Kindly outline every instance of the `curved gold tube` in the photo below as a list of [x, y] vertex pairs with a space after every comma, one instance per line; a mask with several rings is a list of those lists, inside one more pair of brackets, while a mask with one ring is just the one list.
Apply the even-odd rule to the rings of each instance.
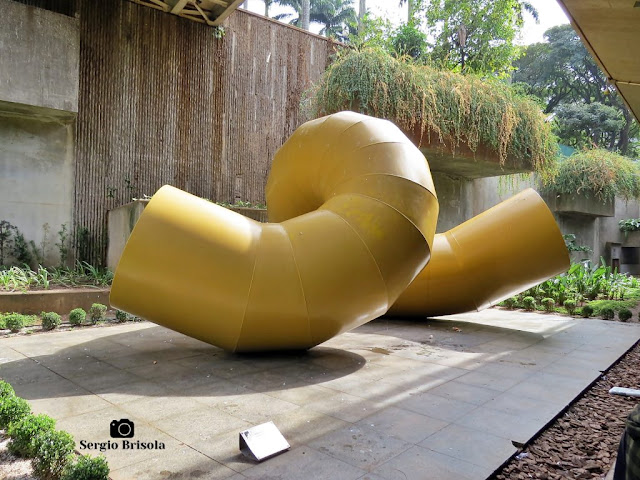
[[439, 208], [428, 166], [421, 152], [390, 122], [344, 111], [302, 125], [275, 155], [266, 191], [270, 221], [279, 223], [262, 224], [169, 186], [162, 187], [151, 200], [136, 225], [121, 257], [111, 289], [111, 305], [230, 351], [244, 351], [308, 348], [384, 314], [428, 262]]
[[528, 189], [445, 233], [435, 236], [432, 257], [429, 263], [390, 309], [389, 315], [412, 316], [431, 316], [453, 314], [486, 308], [560, 273], [566, 271], [570, 264], [568, 251], [556, 222], [545, 203], [533, 189]]

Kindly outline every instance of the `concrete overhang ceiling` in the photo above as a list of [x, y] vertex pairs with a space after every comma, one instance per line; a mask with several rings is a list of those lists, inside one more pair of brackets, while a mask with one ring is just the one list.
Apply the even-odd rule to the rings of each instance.
[[238, 7], [242, 4], [244, 0], [130, 0], [135, 3], [154, 8], [192, 20], [205, 23], [211, 26], [218, 26]]
[[558, 0], [568, 14], [573, 26], [581, 37], [584, 44], [596, 60], [611, 83], [615, 86], [636, 119], [640, 121], [640, 1], [634, 0]]

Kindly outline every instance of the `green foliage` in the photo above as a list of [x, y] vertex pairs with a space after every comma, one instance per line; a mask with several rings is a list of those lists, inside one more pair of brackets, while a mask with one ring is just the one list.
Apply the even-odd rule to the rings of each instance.
[[52, 430], [43, 433], [40, 440], [40, 444], [35, 457], [32, 461], [33, 468], [35, 473], [42, 478], [51, 478], [56, 479], [61, 476], [66, 466], [72, 461], [75, 444], [73, 438], [68, 432]]
[[504, 300], [504, 306], [509, 309], [511, 310], [515, 308], [517, 304], [517, 300], [515, 297], [511, 297]]
[[594, 310], [592, 306], [588, 304], [586, 305], [584, 305], [581, 309], [581, 313], [582, 317], [587, 318], [593, 316], [594, 312]]
[[424, 9], [429, 35], [433, 40], [434, 46], [431, 53], [432, 61], [449, 70], [478, 74], [504, 73], [510, 70], [513, 62], [520, 54], [520, 49], [515, 43], [517, 35], [523, 24], [524, 3], [516, 0], [430, 0]]
[[640, 197], [640, 171], [635, 163], [628, 158], [619, 155], [602, 149], [594, 149], [577, 153], [559, 162], [557, 174], [553, 177], [546, 177], [543, 181], [543, 189], [548, 192], [573, 196], [580, 195], [596, 199], [604, 203], [613, 201], [616, 196], [631, 199]]
[[420, 30], [413, 21], [408, 23], [400, 25], [393, 33], [390, 39], [391, 46], [395, 54], [400, 57], [406, 55], [416, 60], [424, 58], [427, 52], [427, 35]]
[[13, 239], [12, 237], [13, 233], [17, 231], [17, 227], [13, 225], [9, 222], [3, 219], [0, 223], [0, 267], [8, 264], [8, 258], [9, 252], [13, 244]]
[[68, 464], [63, 473], [61, 480], [108, 480], [110, 471], [106, 460], [104, 456], [92, 457], [88, 455], [80, 455], [75, 462]]
[[576, 301], [574, 300], [568, 299], [563, 302], [564, 309], [565, 308], [570, 315], [574, 315], [576, 308]]
[[[634, 144], [629, 140], [638, 136], [638, 125], [582, 43], [579, 36], [570, 24], [550, 28], [545, 33], [546, 42], [533, 44], [525, 48], [525, 54], [516, 61], [513, 77], [514, 82], [520, 82], [526, 92], [539, 98], [544, 104], [546, 113], [557, 112], [559, 117], [557, 121], [560, 138], [563, 143], [578, 145], [585, 142], [588, 136], [590, 142], [594, 142], [600, 147], [632, 156], [636, 154]], [[588, 107], [593, 104], [598, 104], [616, 109], [615, 113], [597, 106]], [[574, 132], [566, 123], [570, 122], [581, 131]], [[561, 105], [567, 105], [565, 112], [557, 108]]]
[[14, 239], [13, 250], [13, 255], [18, 263], [18, 264], [23, 265], [30, 265], [33, 259], [29, 244], [22, 233], [16, 230]]
[[233, 203], [234, 204], [223, 202], [214, 202], [218, 205], [222, 206], [226, 208], [247, 208], [262, 209], [266, 209], [266, 205], [261, 203], [253, 203], [248, 201], [238, 200]]
[[15, 396], [15, 392], [12, 386], [8, 383], [2, 380], [0, 380], [0, 403], [4, 401], [6, 398]]
[[52, 330], [59, 326], [61, 322], [61, 316], [55, 312], [44, 312], [41, 314], [42, 324], [42, 328], [45, 330]]
[[556, 115], [554, 119], [555, 132], [562, 142], [574, 148], [588, 148], [595, 145], [605, 148], [611, 145], [615, 145], [615, 141], [625, 124], [624, 116], [619, 109], [596, 102], [586, 104], [580, 103], [561, 104], [556, 109]]
[[592, 249], [585, 245], [576, 245], [576, 236], [573, 234], [564, 234], [563, 237], [566, 246], [569, 252], [579, 252], [592, 253]]
[[527, 296], [523, 298], [522, 303], [523, 306], [525, 310], [532, 311], [536, 309], [536, 300], [531, 296]]
[[453, 149], [462, 145], [475, 152], [480, 144], [486, 145], [498, 158], [502, 166], [511, 158], [523, 160], [544, 177], [555, 168], [556, 143], [550, 129], [538, 107], [533, 101], [518, 95], [507, 85], [496, 80], [490, 81], [473, 76], [465, 76], [399, 60], [379, 49], [364, 49], [360, 51], [343, 51], [323, 75], [319, 83], [306, 93], [308, 116], [317, 117], [345, 110], [354, 110], [376, 117], [389, 119], [406, 132], [412, 132], [424, 141], [444, 141]]
[[[553, 298], [558, 304], [563, 304], [565, 300], [581, 298], [591, 300], [601, 297], [609, 300], [623, 300], [626, 295], [638, 288], [638, 280], [631, 276], [615, 272], [602, 259], [602, 265], [592, 267], [589, 261], [573, 264], [567, 272], [552, 278], [533, 287], [521, 294], [525, 296], [531, 296], [538, 300], [547, 297]], [[591, 302], [595, 309], [598, 303]], [[632, 306], [637, 302], [629, 301]], [[602, 302], [607, 300], [599, 300], [596, 302]]]
[[28, 322], [26, 317], [24, 315], [16, 313], [12, 313], [4, 317], [4, 322], [7, 328], [11, 330], [11, 332], [16, 333], [26, 326]]
[[55, 420], [49, 416], [41, 414], [36, 416], [32, 415], [27, 415], [16, 422], [11, 424], [8, 429], [8, 434], [11, 438], [8, 448], [13, 453], [19, 456], [30, 458], [35, 456], [41, 444], [43, 433], [55, 430]]
[[614, 308], [606, 307], [601, 309], [599, 313], [602, 318], [606, 320], [611, 320], [614, 318], [615, 314]]
[[311, 21], [323, 25], [320, 34], [341, 41], [345, 41], [349, 33], [355, 31], [357, 23], [356, 13], [351, 0], [315, 0], [311, 5], [310, 17]]
[[632, 314], [631, 310], [630, 310], [626, 308], [623, 308], [618, 311], [618, 317], [620, 321], [625, 322], [632, 318], [633, 314]]
[[62, 223], [61, 228], [58, 232], [58, 241], [56, 244], [60, 257], [60, 266], [64, 267], [67, 263], [69, 251], [67, 225]]
[[113, 273], [108, 270], [95, 267], [85, 262], [77, 263], [74, 268], [56, 268], [46, 269], [40, 265], [36, 271], [29, 268], [12, 267], [7, 269], [0, 269], [0, 290], [9, 291], [26, 291], [33, 288], [39, 288], [48, 289], [53, 286], [62, 286], [66, 287], [81, 286], [109, 286], [113, 278]]
[[545, 311], [549, 312], [553, 312], [555, 308], [555, 300], [552, 298], [548, 297], [541, 299], [541, 303], [545, 310]]
[[106, 305], [98, 303], [93, 303], [89, 311], [89, 315], [91, 320], [94, 324], [104, 320], [107, 309]]
[[24, 417], [30, 414], [30, 407], [26, 400], [14, 395], [2, 398], [0, 402], [0, 429], [6, 429], [9, 425], [18, 421]]
[[625, 219], [619, 221], [619, 225], [620, 231], [624, 232], [626, 234], [629, 232], [640, 230], [640, 219]]
[[86, 312], [84, 309], [80, 308], [74, 308], [69, 314], [69, 323], [72, 325], [79, 325], [83, 323], [85, 321], [86, 317]]
[[125, 312], [120, 310], [116, 310], [115, 315], [115, 317], [117, 321], [122, 323], [128, 321], [130, 316]]

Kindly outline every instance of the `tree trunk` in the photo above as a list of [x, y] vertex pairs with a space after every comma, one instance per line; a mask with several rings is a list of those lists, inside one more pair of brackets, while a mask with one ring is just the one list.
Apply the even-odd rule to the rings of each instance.
[[415, 4], [416, 0], [409, 0], [407, 1], [408, 5], [408, 12], [407, 21], [409, 24], [412, 20], [415, 12]]
[[265, 9], [264, 14], [265, 17], [269, 17], [269, 12], [270, 2], [271, 4], [270, 0], [266, 0], [264, 1], [265, 5]]
[[362, 33], [363, 26], [364, 16], [366, 12], [366, 0], [359, 0], [358, 22], [358, 31]]
[[622, 110], [625, 120], [625, 124], [623, 128], [620, 133], [619, 141], [618, 142], [617, 147], [621, 155], [627, 155], [629, 148], [629, 137], [631, 125], [633, 118], [628, 110], [624, 104]]
[[302, 0], [302, 9], [301, 28], [305, 30], [309, 30], [310, 22], [310, 0]]

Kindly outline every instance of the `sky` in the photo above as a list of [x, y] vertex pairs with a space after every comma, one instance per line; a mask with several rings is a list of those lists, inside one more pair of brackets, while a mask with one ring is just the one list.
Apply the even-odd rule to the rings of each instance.
[[[550, 27], [569, 22], [556, 0], [529, 0], [532, 5], [538, 10], [540, 23], [536, 24], [534, 20], [528, 15], [526, 15], [525, 25], [523, 29], [519, 43], [524, 44], [528, 44], [543, 41], [543, 33]], [[407, 6], [399, 7], [397, 0], [367, 0], [367, 7], [373, 15], [387, 18], [396, 24], [400, 23], [407, 16]], [[264, 14], [264, 2], [261, 0], [247, 0], [248, 5], [248, 9], [257, 13]], [[272, 15], [287, 10], [277, 6], [272, 6], [270, 13]], [[354, 7], [357, 11], [358, 1], [354, 0]], [[319, 27], [314, 30], [319, 31]]]

